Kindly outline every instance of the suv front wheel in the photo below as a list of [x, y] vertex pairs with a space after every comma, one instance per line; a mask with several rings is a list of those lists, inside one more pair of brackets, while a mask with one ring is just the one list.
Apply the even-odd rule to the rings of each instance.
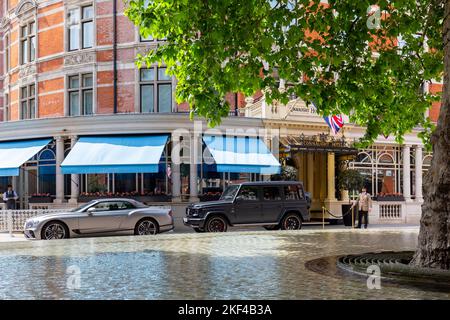
[[226, 232], [227, 230], [228, 224], [224, 217], [218, 216], [213, 216], [207, 219], [205, 226], [205, 231], [210, 232]]
[[284, 230], [297, 230], [301, 229], [302, 225], [302, 221], [299, 215], [295, 213], [288, 213], [282, 220], [281, 225], [281, 229]]

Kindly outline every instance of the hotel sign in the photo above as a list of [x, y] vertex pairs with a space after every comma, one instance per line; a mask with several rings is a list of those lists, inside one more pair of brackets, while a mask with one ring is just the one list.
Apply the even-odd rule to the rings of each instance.
[[343, 137], [341, 138], [337, 138], [328, 134], [322, 134], [310, 136], [305, 136], [303, 133], [299, 136], [288, 136], [285, 141], [283, 141], [285, 152], [298, 152], [302, 151], [309, 152], [333, 152], [339, 154], [346, 154], [350, 155], [355, 154], [355, 155], [359, 152], [354, 146], [355, 141], [350, 142]]

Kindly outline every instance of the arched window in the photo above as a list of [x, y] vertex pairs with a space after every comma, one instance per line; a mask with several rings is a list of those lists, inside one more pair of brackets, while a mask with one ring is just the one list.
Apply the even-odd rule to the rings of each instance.
[[378, 163], [383, 164], [394, 164], [394, 159], [391, 154], [386, 153], [382, 153], [378, 158]]
[[370, 155], [368, 153], [364, 152], [359, 152], [356, 159], [356, 162], [361, 163], [372, 163], [372, 159]]
[[38, 192], [42, 194], [46, 194], [55, 195], [56, 191], [55, 181], [56, 177], [56, 167], [55, 154], [53, 150], [47, 148], [40, 152], [37, 157], [38, 163], [38, 178], [39, 176], [38, 185]]

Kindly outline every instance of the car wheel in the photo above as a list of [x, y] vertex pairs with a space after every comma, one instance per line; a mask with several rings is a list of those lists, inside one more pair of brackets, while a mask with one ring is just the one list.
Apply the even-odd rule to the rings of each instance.
[[69, 231], [67, 227], [64, 223], [56, 221], [51, 221], [44, 225], [44, 226], [41, 231], [41, 238], [45, 240], [51, 240], [64, 239], [69, 238]]
[[292, 213], [291, 214], [287, 214], [282, 220], [281, 224], [281, 228], [284, 230], [297, 230], [301, 229], [302, 225], [302, 221], [298, 214]]
[[269, 226], [265, 226], [263, 227], [267, 230], [273, 231], [271, 230], [278, 230], [280, 228], [279, 225], [270, 225]]
[[202, 228], [193, 228], [196, 233], [203, 233], [206, 231]]
[[226, 232], [227, 230], [228, 224], [226, 220], [223, 217], [219, 216], [213, 216], [207, 220], [205, 227], [205, 230], [208, 232]]
[[136, 224], [134, 234], [137, 235], [155, 235], [159, 233], [159, 226], [157, 222], [153, 219], [149, 218], [145, 218], [143, 219], [142, 219]]

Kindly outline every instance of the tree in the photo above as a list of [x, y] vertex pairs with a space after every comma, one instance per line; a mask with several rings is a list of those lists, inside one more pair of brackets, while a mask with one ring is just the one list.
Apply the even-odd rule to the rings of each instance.
[[[368, 128], [359, 146], [367, 146], [379, 135], [394, 135], [401, 144], [403, 135], [416, 126], [423, 127], [422, 138], [433, 147], [434, 154], [430, 170], [424, 181], [424, 202], [418, 250], [412, 263], [421, 266], [450, 269], [450, 212], [449, 208], [450, 162], [449, 88], [450, 54], [448, 47], [450, 24], [450, 2], [443, 0], [329, 0], [327, 5], [317, 0], [223, 0], [219, 1], [187, 0], [129, 0], [125, 13], [140, 29], [142, 35], [168, 39], [164, 44], [137, 59], [139, 65], [157, 62], [166, 64], [170, 74], [178, 78], [176, 93], [177, 102], [187, 101], [191, 108], [191, 115], [197, 114], [206, 118], [211, 126], [217, 125], [230, 109], [224, 98], [227, 92], [240, 92], [251, 97], [257, 90], [263, 90], [269, 103], [276, 101], [287, 103], [290, 95], [294, 94], [305, 101], [314, 103], [321, 114], [348, 114], [352, 122]], [[441, 97], [431, 94], [424, 94], [423, 86], [433, 79], [440, 79], [444, 76], [443, 101], [436, 129], [424, 115], [427, 108]], [[279, 89], [277, 75], [288, 84], [285, 91]]]

